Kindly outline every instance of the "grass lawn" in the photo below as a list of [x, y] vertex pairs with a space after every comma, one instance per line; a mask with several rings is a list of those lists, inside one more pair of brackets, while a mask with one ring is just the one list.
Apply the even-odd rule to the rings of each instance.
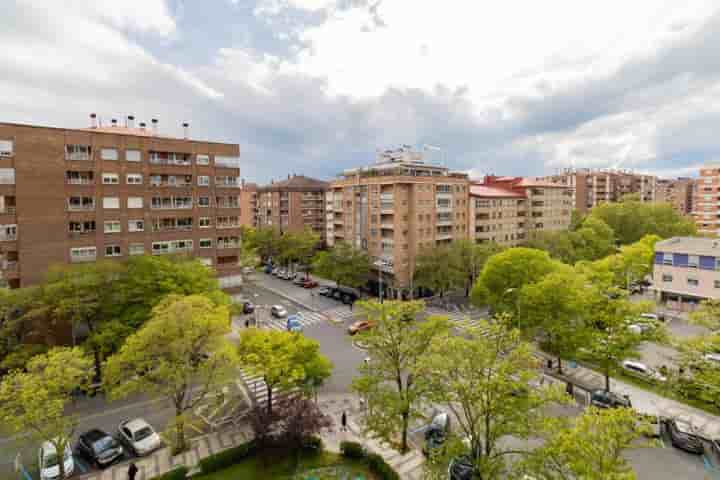
[[200, 480], [258, 480], [262, 479], [303, 480], [309, 479], [324, 480], [353, 480], [357, 479], [372, 480], [376, 479], [363, 460], [353, 460], [344, 458], [337, 454], [328, 452], [301, 456], [298, 465], [293, 454], [272, 450], [262, 452], [255, 456], [250, 457], [235, 465], [224, 470], [205, 475], [194, 477]]

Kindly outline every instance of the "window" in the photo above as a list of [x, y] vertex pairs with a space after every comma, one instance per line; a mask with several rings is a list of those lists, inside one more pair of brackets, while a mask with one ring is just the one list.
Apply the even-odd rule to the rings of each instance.
[[66, 154], [66, 159], [71, 160], [90, 160], [91, 151], [91, 147], [88, 145], [80, 145], [72, 144], [65, 146]]
[[111, 220], [113, 221], [105, 221], [104, 224], [104, 233], [117, 233], [121, 232], [121, 225], [119, 221]]
[[211, 228], [211, 218], [209, 217], [199, 217], [199, 228]]
[[96, 258], [96, 247], [79, 247], [75, 248], [70, 248], [70, 254], [71, 262], [77, 262], [94, 261]]
[[129, 173], [126, 177], [126, 183], [130, 185], [139, 185], [143, 183], [143, 178], [142, 174], [133, 173]]
[[127, 202], [127, 208], [130, 209], [136, 209], [143, 208], [143, 197], [128, 197]]
[[699, 262], [699, 256], [695, 255], [688, 255], [688, 267], [691, 268], [698, 268]]
[[662, 277], [662, 281], [665, 282], [672, 282], [673, 278], [671, 274], [663, 274]]
[[212, 239], [200, 239], [199, 242], [199, 247], [202, 248], [212, 248]]
[[152, 251], [153, 255], [165, 254], [169, 253], [187, 251], [192, 251], [193, 245], [192, 240], [173, 240], [171, 241], [160, 241], [152, 243]]
[[688, 277], [687, 280], [687, 282], [688, 286], [695, 287], [697, 287], [699, 284], [699, 280], [696, 278], [692, 277]]
[[129, 220], [128, 225], [128, 231], [131, 232], [140, 232], [144, 231], [144, 220], [140, 219], [141, 220]]
[[119, 184], [119, 175], [116, 173], [103, 173], [102, 176], [102, 183], [106, 185], [110, 185]]
[[215, 155], [215, 165], [218, 166], [233, 168], [240, 168], [240, 158], [238, 157], [221, 156]]
[[6, 184], [10, 185], [15, 184], [15, 168], [0, 168], [0, 184]]
[[11, 140], [0, 140], [0, 157], [8, 157], [13, 155], [14, 149], [14, 142]]
[[121, 250], [119, 245], [109, 245], [105, 246], [105, 256], [108, 257], [112, 257], [121, 256]]
[[116, 209], [120, 208], [119, 205], [119, 198], [117, 197], [104, 197], [103, 200], [103, 208], [106, 209]]
[[438, 198], [437, 201], [437, 208], [449, 208], [452, 206], [450, 198]]
[[95, 221], [70, 221], [69, 224], [69, 231], [72, 233], [76, 233], [78, 234], [95, 232], [96, 228], [96, 225]]
[[200, 154], [196, 155], [196, 164], [199, 165], [209, 165], [210, 161], [209, 155], [205, 155]]
[[208, 176], [199, 176], [197, 177], [198, 185], [201, 186], [209, 186], [210, 184], [210, 177]]
[[198, 205], [201, 207], [209, 207], [210, 203], [210, 197], [206, 196], [199, 196], [198, 199]]
[[108, 160], [113, 161], [118, 160], [118, 153], [117, 149], [109, 148], [105, 148], [101, 149], [101, 159], [104, 160]]
[[673, 254], [671, 253], [663, 253], [663, 264], [666, 265], [673, 265]]
[[131, 150], [127, 150], [125, 151], [125, 155], [126, 161], [131, 162], [141, 162], [142, 158], [141, 152], [142, 151], [133, 149]]
[[143, 255], [144, 253], [144, 244], [140, 243], [130, 243], [128, 251], [129, 255]]
[[714, 288], [716, 289], [720, 288], [720, 280], [715, 280], [714, 283]]

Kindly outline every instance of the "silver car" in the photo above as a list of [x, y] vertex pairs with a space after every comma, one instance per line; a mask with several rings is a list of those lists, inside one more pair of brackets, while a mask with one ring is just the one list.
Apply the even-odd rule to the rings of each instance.
[[144, 456], [162, 447], [162, 441], [160, 437], [154, 430], [150, 424], [140, 417], [132, 420], [127, 420], [121, 423], [118, 428], [119, 435], [123, 442], [128, 445], [135, 454], [139, 456]]
[[271, 315], [274, 317], [278, 318], [282, 318], [286, 317], [288, 313], [286, 309], [283, 306], [279, 305], [273, 305], [271, 308]]

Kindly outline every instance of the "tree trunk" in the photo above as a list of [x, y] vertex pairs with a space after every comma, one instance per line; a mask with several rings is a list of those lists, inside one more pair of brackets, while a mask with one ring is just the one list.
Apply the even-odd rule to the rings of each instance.
[[562, 365], [562, 358], [559, 354], [557, 357], [558, 365], [558, 372], [559, 374], [563, 374]]
[[409, 419], [409, 412], [403, 412], [402, 417], [403, 418], [402, 425], [401, 453], [405, 453], [408, 449], [407, 444], [407, 435]]
[[64, 462], [65, 454], [65, 449], [70, 448], [67, 441], [62, 449], [56, 446], [56, 452], [58, 452], [59, 479], [65, 479], [65, 466]]
[[182, 410], [180, 408], [176, 408], [176, 417], [175, 421], [176, 425], [176, 444], [174, 449], [174, 453], [177, 454], [182, 452], [186, 450], [185, 432], [185, 428], [183, 414]]
[[267, 409], [268, 415], [271, 416], [272, 414], [272, 408], [273, 390], [274, 389], [269, 386], [268, 385], [268, 390]]
[[94, 371], [93, 382], [96, 384], [100, 384], [102, 381], [102, 363], [100, 355], [99, 349], [95, 348], [93, 349], [94, 365]]
[[609, 392], [610, 390], [610, 375], [609, 368], [606, 368], [605, 371], [605, 390]]

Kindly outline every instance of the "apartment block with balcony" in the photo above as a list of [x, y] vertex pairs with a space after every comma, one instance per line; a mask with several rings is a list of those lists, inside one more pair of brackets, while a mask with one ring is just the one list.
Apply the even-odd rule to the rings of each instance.
[[244, 226], [255, 227], [258, 225], [258, 199], [257, 184], [243, 182], [240, 193], [240, 224]]
[[653, 287], [657, 300], [666, 304], [671, 308], [686, 311], [694, 309], [703, 299], [720, 299], [720, 241], [712, 238], [694, 237], [674, 237], [656, 243], [653, 273]]
[[690, 215], [693, 210], [693, 200], [695, 188], [695, 180], [688, 178], [680, 178], [676, 179], [657, 179], [655, 203], [669, 203], [680, 215]]
[[[448, 243], [458, 239], [467, 238], [469, 183], [467, 174], [452, 172], [446, 167], [424, 163], [422, 153], [404, 147], [380, 153], [377, 162], [368, 166], [344, 171], [338, 179], [332, 182], [325, 198], [327, 231], [327, 243], [331, 245], [339, 241], [345, 241], [368, 252], [383, 277], [384, 295], [398, 298], [409, 291], [418, 253], [424, 248]], [[377, 274], [369, 280], [377, 289]]]
[[[92, 262], [102, 258], [121, 259], [140, 254], [181, 254], [195, 256], [205, 264], [215, 268], [223, 286], [232, 287], [240, 284], [239, 254], [230, 247], [239, 241], [239, 145], [160, 136], [155, 128], [136, 127], [130, 116], [124, 126], [99, 127], [94, 123], [90, 128], [68, 129], [6, 123], [0, 123], [0, 264], [4, 278], [11, 287], [31, 285], [43, 279], [49, 266], [58, 263]], [[223, 248], [215, 248], [219, 240]]]
[[477, 243], [494, 243], [507, 247], [517, 246], [526, 240], [527, 225], [528, 219], [527, 214], [529, 210], [527, 197], [525, 193], [502, 188], [491, 187], [480, 184], [470, 186], [469, 228], [470, 236]]
[[692, 215], [696, 223], [698, 233], [708, 235], [716, 236], [720, 235], [720, 165], [708, 165], [700, 168], [700, 176], [696, 181], [693, 196]]
[[287, 180], [279, 181], [257, 188], [257, 226], [262, 227], [271, 227], [276, 228], [283, 232], [299, 232], [310, 229], [318, 234], [324, 243], [326, 237], [326, 229], [325, 196], [329, 183], [300, 175], [288, 176]]

